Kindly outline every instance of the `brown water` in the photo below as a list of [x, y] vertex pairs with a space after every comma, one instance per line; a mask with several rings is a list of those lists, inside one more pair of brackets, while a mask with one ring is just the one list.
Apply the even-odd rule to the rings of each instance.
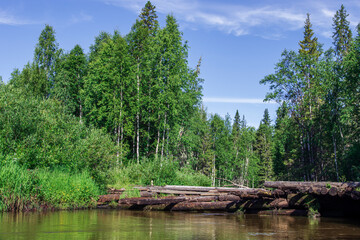
[[0, 214], [0, 239], [8, 240], [15, 239], [95, 239], [162, 239], [222, 239], [226, 240], [237, 239], [360, 239], [360, 222], [356, 220], [323, 218], [313, 219], [305, 217], [273, 216], [242, 215], [230, 214], [188, 213], [151, 212], [108, 210], [84, 210], [82, 211], [65, 211], [38, 213], [6, 213]]

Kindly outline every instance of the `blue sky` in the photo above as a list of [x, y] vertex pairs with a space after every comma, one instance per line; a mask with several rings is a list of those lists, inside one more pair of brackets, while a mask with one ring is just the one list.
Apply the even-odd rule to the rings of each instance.
[[[266, 75], [272, 73], [283, 49], [298, 50], [298, 43], [302, 38], [304, 21], [307, 13], [311, 13], [311, 19], [315, 33], [326, 49], [332, 45], [332, 17], [343, 2], [353, 29], [360, 21], [360, 1], [352, 0], [343, 1], [329, 0], [276, 1], [260, 0], [152, 0], [159, 16], [160, 25], [164, 27], [164, 21], [167, 14], [172, 13], [178, 21], [184, 37], [189, 43], [189, 65], [195, 67], [199, 58], [202, 57], [201, 76], [204, 80], [203, 101], [209, 113], [217, 113], [224, 117], [228, 112], [232, 118], [238, 108], [240, 115], [245, 115], [248, 124], [257, 127], [262, 117], [264, 109], [268, 108], [274, 121], [277, 104], [261, 102], [269, 88], [258, 83]], [[146, 1], [141, 0], [0, 0], [0, 75], [6, 83], [15, 67], [21, 69], [28, 61], [32, 61], [34, 49], [41, 31], [46, 24], [53, 26], [56, 32], [56, 38], [61, 48], [70, 51], [76, 44], [80, 44], [86, 53], [100, 31], [112, 32], [117, 29], [123, 35], [127, 34]]]

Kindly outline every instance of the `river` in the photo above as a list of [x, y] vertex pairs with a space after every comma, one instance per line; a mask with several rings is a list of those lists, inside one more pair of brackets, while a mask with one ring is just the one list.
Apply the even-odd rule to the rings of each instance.
[[237, 239], [360, 239], [360, 222], [353, 219], [325, 218], [314, 219], [305, 217], [277, 216], [266, 216], [218, 213], [194, 213], [150, 212], [115, 210], [81, 210], [77, 211], [34, 212], [26, 213], [0, 213], [0, 240], [23, 239], [29, 240], [36, 239], [50, 239], [54, 240], [61, 239], [69, 240], [74, 239], [138, 239], [142, 240], [149, 239], [222, 239], [226, 240]]

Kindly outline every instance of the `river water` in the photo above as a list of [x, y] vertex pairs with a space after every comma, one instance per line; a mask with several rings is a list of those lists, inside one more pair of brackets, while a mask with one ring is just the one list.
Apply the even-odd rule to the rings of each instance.
[[67, 239], [138, 239], [142, 240], [149, 239], [222, 239], [226, 240], [237, 239], [360, 239], [360, 221], [353, 219], [339, 219], [325, 218], [315, 219], [304, 217], [244, 215], [223, 213], [206, 213], [152, 212], [113, 210], [83, 210], [79, 211], [63, 211], [35, 213], [0, 213], [0, 240], [23, 239]]

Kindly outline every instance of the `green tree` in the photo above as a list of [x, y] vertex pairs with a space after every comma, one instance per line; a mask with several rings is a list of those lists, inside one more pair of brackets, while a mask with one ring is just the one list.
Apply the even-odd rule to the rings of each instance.
[[299, 42], [300, 47], [299, 52], [301, 54], [307, 55], [311, 55], [316, 57], [319, 56], [318, 45], [317, 38], [313, 36], [314, 34], [313, 30], [312, 29], [312, 25], [310, 21], [310, 15], [308, 12], [307, 17], [305, 22], [304, 31], [304, 38], [303, 40]]
[[132, 103], [130, 77], [131, 79], [131, 62], [128, 53], [128, 47], [125, 39], [115, 32], [112, 38], [104, 39], [97, 48], [97, 53], [89, 63], [88, 73], [85, 78], [84, 89], [83, 93], [86, 109], [87, 118], [89, 122], [100, 128], [105, 128], [107, 132], [113, 135], [118, 149], [118, 159], [121, 162], [128, 152], [125, 142], [127, 135], [132, 135], [131, 122], [131, 118], [129, 109]]
[[35, 49], [34, 58], [35, 63], [39, 66], [39, 68], [45, 70], [46, 81], [48, 82], [47, 91], [49, 91], [53, 86], [54, 77], [55, 71], [55, 65], [61, 51], [59, 50], [58, 45], [55, 38], [55, 33], [54, 28], [46, 24], [45, 27], [41, 33], [39, 37], [38, 42]]
[[256, 139], [255, 150], [258, 155], [259, 159], [259, 173], [261, 181], [267, 181], [271, 179], [273, 174], [273, 170], [272, 151], [271, 153], [272, 147], [272, 129], [270, 117], [267, 107], [264, 112], [263, 118], [257, 131], [256, 135]]
[[80, 118], [80, 121], [82, 121], [83, 113], [83, 101], [81, 97], [81, 92], [83, 88], [84, 82], [84, 78], [86, 74], [87, 60], [85, 55], [82, 49], [78, 44], [67, 54], [63, 55], [59, 62], [59, 70], [55, 77], [55, 82], [53, 92], [53, 96], [57, 99], [63, 102], [66, 107], [68, 113], [70, 113]]
[[349, 51], [352, 39], [352, 33], [350, 27], [350, 22], [346, 19], [349, 15], [346, 11], [344, 5], [342, 4], [340, 9], [338, 10], [337, 11], [333, 19], [333, 26], [334, 30], [333, 35], [333, 43], [335, 48], [335, 52], [337, 57], [341, 61], [343, 58], [348, 52]]
[[22, 90], [25, 95], [35, 96], [40, 98], [47, 97], [49, 92], [48, 83], [46, 79], [46, 75], [44, 70], [40, 68], [37, 64], [33, 63], [27, 63], [21, 72], [17, 68], [12, 72], [9, 84], [17, 88]]
[[[158, 26], [156, 11], [154, 6], [148, 1], [139, 16], [132, 28], [130, 33], [127, 36], [127, 41], [130, 48], [130, 53], [133, 59], [135, 66], [136, 97], [136, 105], [134, 109], [136, 115], [135, 126], [135, 133], [133, 146], [133, 153], [134, 151], [138, 164], [140, 160], [140, 151], [141, 139], [140, 135], [141, 121], [141, 114], [144, 110], [144, 94], [150, 94], [147, 96], [151, 98], [151, 79], [148, 83], [144, 80], [151, 77], [151, 68], [150, 68], [153, 57], [152, 47], [154, 46], [154, 39]], [[148, 85], [148, 91], [146, 91], [144, 86]], [[148, 119], [149, 122], [152, 121]]]

